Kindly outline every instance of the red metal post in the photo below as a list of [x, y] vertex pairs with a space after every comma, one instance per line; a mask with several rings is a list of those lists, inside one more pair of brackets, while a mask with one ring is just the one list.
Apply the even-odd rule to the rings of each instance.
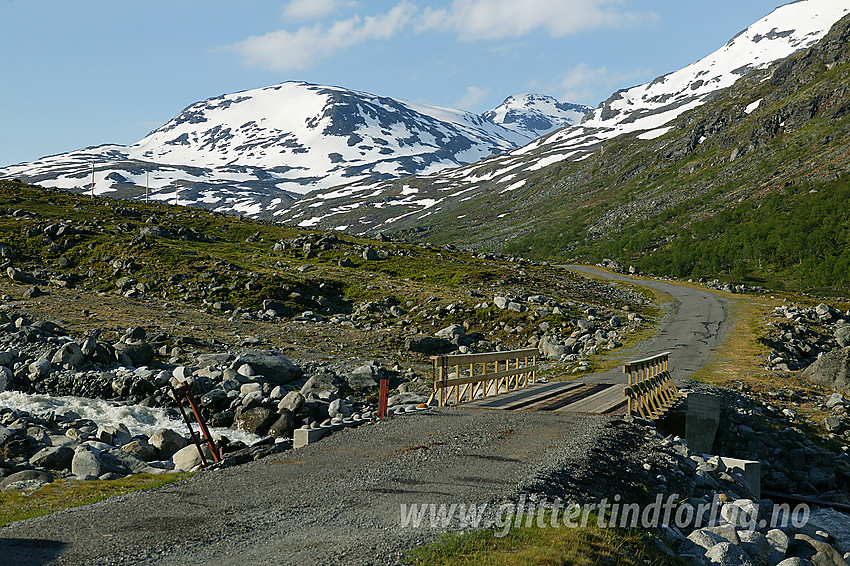
[[380, 379], [379, 393], [378, 414], [378, 418], [383, 419], [387, 418], [388, 400], [388, 391], [389, 379]]

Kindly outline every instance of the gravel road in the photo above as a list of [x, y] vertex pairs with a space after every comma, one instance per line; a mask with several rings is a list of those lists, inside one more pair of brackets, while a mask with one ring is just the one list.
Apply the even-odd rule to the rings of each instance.
[[[606, 436], [640, 427], [617, 426], [612, 417], [442, 408], [337, 433], [313, 445], [231, 469], [203, 472], [177, 484], [120, 497], [36, 519], [19, 522], [0, 529], [0, 564], [240, 564], [380, 565], [398, 563], [401, 550], [435, 538], [437, 529], [401, 527], [401, 504], [490, 503], [492, 507], [542, 483], [539, 478], [606, 474], [592, 465], [601, 458], [610, 463], [612, 458], [593, 450]], [[655, 287], [673, 296], [676, 304], [657, 337], [637, 350], [649, 353], [672, 350], [671, 363], [678, 378], [693, 372], [708, 359], [724, 317], [722, 305], [712, 293], [654, 281], [634, 280], [639, 284]], [[630, 279], [584, 268], [579, 269], [614, 279]], [[634, 456], [625, 447], [621, 459]]]
[[445, 408], [396, 418], [387, 422], [339, 432], [318, 443], [236, 468], [200, 473], [186, 481], [33, 520], [18, 522], [0, 530], [3, 564], [126, 564], [149, 563], [176, 564], [396, 564], [399, 550], [432, 538], [437, 531], [400, 527], [401, 503], [497, 503], [511, 498], [522, 484], [539, 473], [546, 473], [551, 454], [586, 455], [610, 418]]

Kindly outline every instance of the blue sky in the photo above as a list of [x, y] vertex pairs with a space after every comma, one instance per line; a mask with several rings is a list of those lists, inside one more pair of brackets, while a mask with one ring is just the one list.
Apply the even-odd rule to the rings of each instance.
[[149, 0], [133, 2], [110, 0], [0, 0], [0, 167], [92, 145], [135, 142], [199, 99], [294, 80], [345, 87], [392, 97], [480, 112], [496, 106], [512, 93], [535, 92], [594, 106], [618, 89], [639, 84], [682, 67], [719, 48], [736, 33], [784, 3], [778, 0], [714, 0], [710, 2], [659, 0], [247, 0]]

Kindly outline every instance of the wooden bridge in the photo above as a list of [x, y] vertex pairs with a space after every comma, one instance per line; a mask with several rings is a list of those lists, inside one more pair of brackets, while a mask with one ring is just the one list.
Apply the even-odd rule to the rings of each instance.
[[678, 394], [668, 372], [668, 352], [644, 359], [626, 363], [623, 367], [623, 383], [591, 383], [581, 380], [562, 382], [536, 383], [537, 361], [538, 352], [534, 349], [480, 354], [433, 356], [434, 391], [430, 398], [440, 406], [455, 404], [469, 408], [595, 414], [633, 414], [648, 418], [656, 418], [674, 403]]

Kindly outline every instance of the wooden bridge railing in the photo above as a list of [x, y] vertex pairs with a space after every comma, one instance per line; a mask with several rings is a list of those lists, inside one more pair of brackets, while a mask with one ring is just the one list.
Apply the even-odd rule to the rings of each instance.
[[451, 401], [458, 403], [464, 400], [472, 400], [478, 396], [485, 397], [533, 384], [536, 378], [538, 349], [525, 349], [491, 353], [432, 356], [433, 364], [434, 391], [428, 402], [429, 406], [435, 398], [440, 406], [444, 406]]
[[668, 370], [668, 359], [670, 352], [665, 352], [648, 358], [629, 362], [623, 365], [623, 370], [628, 376], [628, 385], [624, 390], [624, 395], [627, 399], [627, 414], [638, 416], [647, 419], [656, 419], [673, 406], [680, 395]]

